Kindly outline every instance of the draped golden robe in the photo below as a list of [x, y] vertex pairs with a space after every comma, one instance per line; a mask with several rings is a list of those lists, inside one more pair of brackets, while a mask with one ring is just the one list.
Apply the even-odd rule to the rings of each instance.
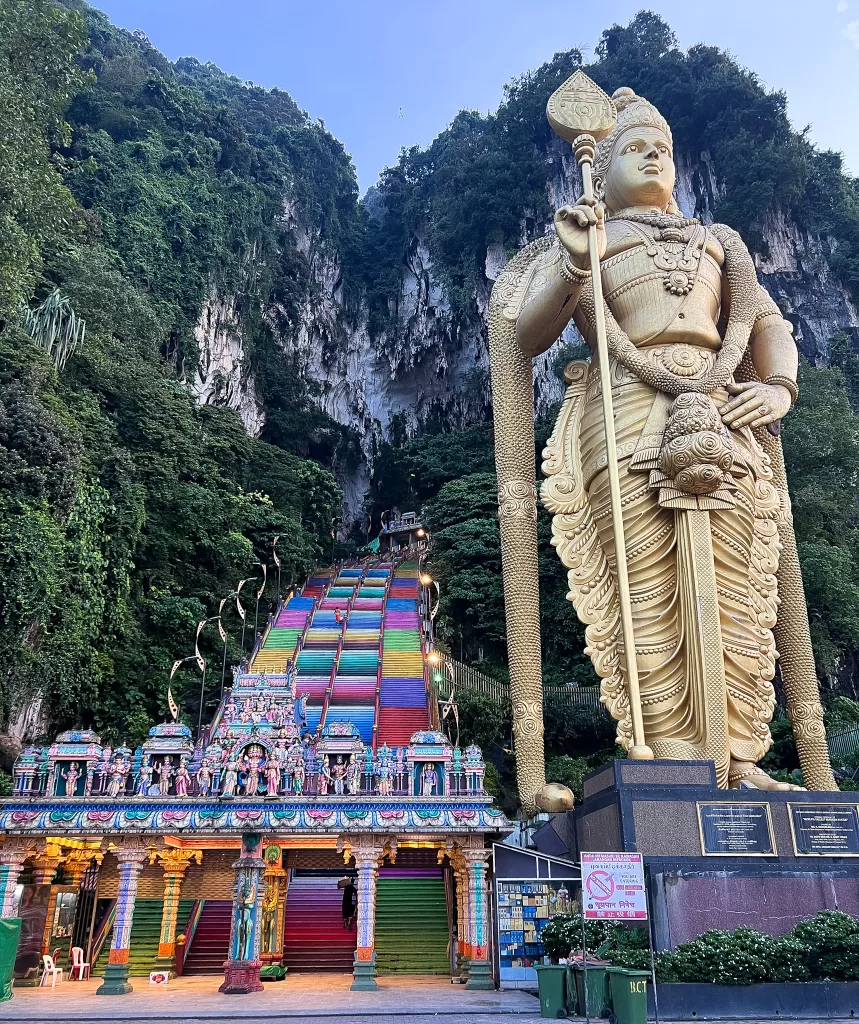
[[[775, 647], [772, 630], [776, 622], [779, 496], [773, 484], [769, 460], [748, 428], [728, 432], [715, 411], [729, 397], [723, 389], [692, 401], [705, 405], [732, 456], [723, 487], [712, 495], [680, 494], [659, 467], [674, 398], [652, 388], [619, 363], [612, 362], [611, 374], [634, 632], [646, 739], [657, 758], [714, 759], [720, 786], [727, 786], [730, 760], [755, 763], [761, 759], [771, 744], [769, 724], [774, 706]], [[587, 650], [602, 681], [602, 698], [619, 724], [619, 741], [629, 744], [631, 729], [615, 579], [615, 559], [597, 357], [590, 363], [572, 362], [564, 370], [569, 389], [544, 455], [543, 503], [554, 513], [552, 542], [569, 571], [570, 597], [586, 627]], [[702, 377], [713, 367], [718, 349], [702, 342], [702, 334], [677, 335], [676, 326], [667, 345], [658, 336], [642, 350], [649, 360], [687, 378]], [[622, 254], [626, 279], [612, 292], [611, 274], [603, 276], [609, 307], [620, 321], [625, 303], [641, 308], [640, 289], [663, 284], [632, 276], [639, 250]], [[706, 315], [714, 327], [720, 313], [719, 268], [705, 256], [702, 283], [688, 313], [690, 319]], [[698, 407], [691, 410], [691, 431], [704, 429]], [[761, 316], [773, 315], [773, 305], [761, 291]]]

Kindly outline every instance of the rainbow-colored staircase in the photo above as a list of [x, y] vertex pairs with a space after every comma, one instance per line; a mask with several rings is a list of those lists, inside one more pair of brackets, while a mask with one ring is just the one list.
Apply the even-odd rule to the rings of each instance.
[[306, 709], [307, 727], [312, 731], [335, 720], [352, 721], [364, 741], [376, 749], [384, 743], [391, 747], [408, 745], [412, 733], [429, 728], [419, 607], [418, 561], [393, 562], [377, 560], [316, 572], [300, 591], [279, 609], [251, 660], [250, 672], [284, 673], [288, 662], [293, 660], [298, 670], [297, 686], [299, 694], [308, 694]]
[[418, 565], [417, 561], [405, 561], [395, 570], [385, 610], [378, 732], [378, 744], [386, 743], [391, 747], [407, 745], [413, 732], [428, 729], [427, 697], [421, 636], [421, 623], [419, 614]]
[[315, 598], [301, 594], [292, 597], [280, 609], [276, 617], [269, 627], [258, 650], [251, 660], [250, 671], [254, 673], [283, 673], [286, 669], [287, 662], [293, 659], [305, 632], [315, 604]]

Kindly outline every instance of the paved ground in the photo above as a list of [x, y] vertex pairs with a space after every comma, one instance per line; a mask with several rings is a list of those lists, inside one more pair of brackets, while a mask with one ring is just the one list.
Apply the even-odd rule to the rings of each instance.
[[13, 1001], [0, 1004], [0, 1020], [53, 1024], [108, 1021], [119, 1024], [129, 1021], [164, 1022], [214, 1020], [247, 1022], [306, 1019], [321, 1024], [327, 1020], [374, 1021], [384, 1024], [391, 1020], [418, 1022], [443, 1017], [445, 1024], [464, 1024], [472, 1020], [513, 1017], [520, 1024], [540, 1020], [537, 999], [525, 992], [470, 992], [442, 977], [389, 977], [381, 979], [377, 993], [350, 992], [350, 975], [290, 974], [283, 983], [267, 984], [263, 992], [245, 996], [227, 996], [217, 993], [219, 979], [212, 977], [176, 979], [164, 987], [149, 986], [147, 979], [133, 979], [134, 993], [119, 997], [99, 997], [94, 994], [101, 981], [65, 982], [55, 988], [15, 988]]
[[[65, 982], [55, 988], [15, 988], [13, 1001], [0, 1004], [0, 1021], [14, 1021], [23, 1024], [87, 1024], [109, 1021], [113, 1024], [195, 1024], [206, 1021], [237, 1022], [241, 1024], [270, 1024], [274, 1021], [316, 1024], [442, 1024], [535, 1024], [541, 1021], [536, 997], [524, 992], [469, 992], [445, 979], [426, 977], [381, 978], [376, 993], [350, 993], [350, 975], [290, 974], [283, 983], [266, 985], [264, 992], [248, 996], [224, 996], [217, 993], [217, 977], [178, 979], [163, 988], [150, 987], [145, 979], [134, 979], [135, 992], [123, 997], [96, 997], [94, 993], [101, 981]], [[763, 1021], [721, 1022], [721, 1024], [769, 1024]], [[830, 1021], [826, 1024], [857, 1024], [853, 1021]]]

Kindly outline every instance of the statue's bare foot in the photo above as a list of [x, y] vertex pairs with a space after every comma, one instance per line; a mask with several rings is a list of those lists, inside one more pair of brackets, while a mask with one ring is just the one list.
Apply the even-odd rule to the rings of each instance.
[[741, 762], [732, 760], [729, 772], [729, 783], [731, 788], [740, 788], [741, 783], [763, 791], [791, 791], [804, 790], [804, 787], [779, 781], [774, 779], [756, 765], [750, 762]]

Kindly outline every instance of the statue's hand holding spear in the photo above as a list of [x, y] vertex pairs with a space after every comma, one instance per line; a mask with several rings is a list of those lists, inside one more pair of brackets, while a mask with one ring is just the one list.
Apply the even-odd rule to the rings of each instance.
[[606, 248], [605, 218], [603, 206], [583, 197], [576, 205], [566, 205], [558, 210], [553, 218], [557, 236], [569, 255], [574, 266], [581, 271], [590, 271], [589, 240], [589, 228], [594, 227], [597, 238], [597, 249], [600, 260], [604, 256]]

